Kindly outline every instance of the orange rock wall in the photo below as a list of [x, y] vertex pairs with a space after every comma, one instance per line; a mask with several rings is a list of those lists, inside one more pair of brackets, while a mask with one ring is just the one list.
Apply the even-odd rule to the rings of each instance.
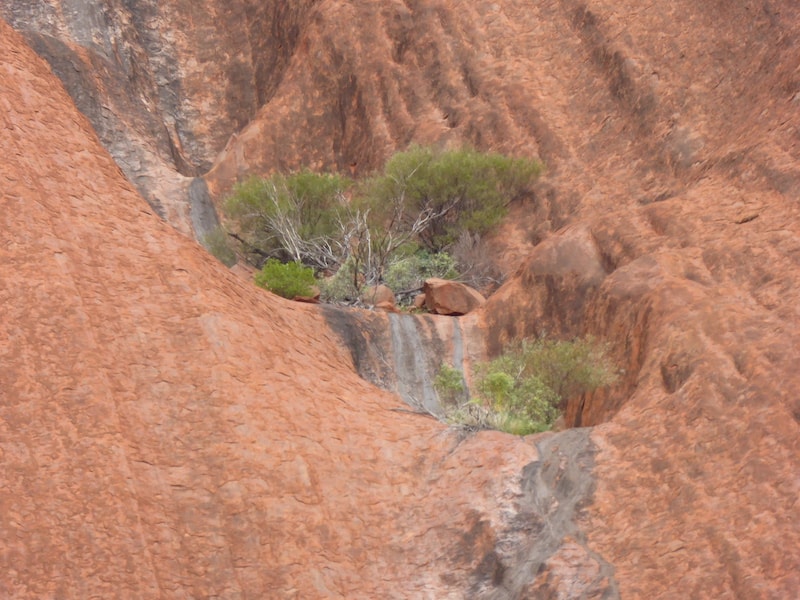
[[313, 308], [283, 301], [241, 280], [155, 215], [134, 191], [46, 66], [6, 24], [0, 22], [0, 144], [7, 152], [0, 166], [0, 270], [0, 458], [3, 474], [0, 501], [0, 595], [7, 598], [174, 597], [436, 597], [459, 595], [494, 574], [501, 550], [520, 546], [513, 533], [524, 468], [538, 456], [534, 445], [495, 433], [463, 440], [433, 420], [397, 411], [399, 400], [361, 381], [352, 370], [352, 363]]
[[[131, 596], [238, 595], [405, 597], [792, 597], [799, 588], [798, 455], [798, 253], [800, 11], [793, 0], [709, 2], [678, 1], [645, 7], [633, 0], [445, 1], [386, 2], [209, 3], [142, 3], [138, 14], [106, 2], [78, 26], [63, 2], [5, 3], [0, 9], [50, 63], [127, 175], [179, 230], [190, 232], [184, 189], [199, 174], [219, 198], [241, 174], [307, 165], [364, 174], [409, 142], [461, 144], [543, 158], [548, 171], [533, 197], [512, 206], [512, 217], [490, 244], [511, 277], [479, 314], [465, 318], [464, 331], [484, 331], [489, 352], [513, 338], [542, 332], [605, 337], [624, 370], [619, 386], [569, 403], [568, 422], [591, 427], [524, 442], [489, 433], [462, 441], [427, 419], [395, 411], [399, 402], [353, 377], [351, 358], [314, 308], [285, 304], [238, 281], [149, 213], [40, 61], [2, 26], [2, 238], [2, 457], [10, 481], [0, 496], [3, 547], [0, 589], [11, 597], [108, 595], [113, 588]], [[125, 40], [139, 67], [141, 80], [131, 79], [114, 54], [114, 40]], [[108, 23], [141, 36], [104, 38]]]

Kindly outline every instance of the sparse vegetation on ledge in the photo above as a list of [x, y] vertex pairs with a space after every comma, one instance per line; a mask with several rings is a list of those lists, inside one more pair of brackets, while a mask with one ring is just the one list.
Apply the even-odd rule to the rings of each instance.
[[506, 213], [509, 202], [527, 191], [543, 169], [537, 161], [466, 149], [444, 151], [415, 146], [390, 158], [383, 171], [358, 182], [337, 174], [316, 173], [306, 170], [290, 174], [275, 174], [267, 178], [251, 178], [236, 185], [224, 205], [229, 237], [236, 242], [227, 246], [215, 237], [213, 248], [219, 257], [229, 263], [231, 249], [259, 269], [269, 258], [284, 263], [297, 262], [315, 270], [325, 301], [353, 302], [363, 286], [387, 283], [399, 292], [420, 287], [425, 277], [458, 278], [480, 287], [499, 278], [489, 262], [482, 258], [481, 237], [497, 225]]
[[475, 383], [470, 391], [465, 387], [463, 374], [451, 366], [443, 363], [434, 384], [444, 410], [444, 420], [452, 424], [477, 429], [495, 429], [518, 435], [525, 435], [549, 430], [563, 410], [568, 399], [612, 384], [617, 380], [617, 371], [608, 355], [606, 347], [588, 336], [570, 341], [555, 340], [542, 338], [524, 341], [490, 362], [478, 364], [475, 370]]

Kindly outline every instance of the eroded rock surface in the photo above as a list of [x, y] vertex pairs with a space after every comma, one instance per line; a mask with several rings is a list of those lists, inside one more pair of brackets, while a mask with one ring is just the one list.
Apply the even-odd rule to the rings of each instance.
[[[587, 436], [562, 436], [564, 465], [576, 458], [581, 500], [539, 574], [519, 575], [503, 543], [515, 538], [520, 557], [540, 543], [527, 520], [505, 527], [524, 510], [526, 466], [544, 451], [494, 434], [453, 444], [432, 422], [394, 412], [395, 402], [345, 373], [371, 338], [327, 357], [340, 340], [313, 310], [268, 299], [209, 263], [150, 215], [100, 151], [39, 64], [3, 29], [3, 148], [16, 148], [2, 164], [4, 242], [2, 382], [6, 395], [2, 458], [10, 474], [3, 502], [4, 578], [9, 597], [84, 596], [131, 590], [130, 595], [231, 595], [277, 590], [286, 597], [348, 596], [569, 596], [787, 598], [800, 589], [798, 374], [800, 140], [799, 8], [795, 1], [704, 3], [682, 0], [643, 7], [633, 0], [261, 2], [193, 3], [66, 3], [0, 2], [2, 11], [50, 63], [132, 182], [178, 227], [190, 232], [187, 204], [171, 200], [199, 174], [217, 197], [241, 174], [305, 165], [364, 173], [410, 142], [459, 144], [542, 157], [548, 170], [533, 199], [512, 206], [512, 216], [492, 244], [512, 277], [479, 313], [461, 319], [463, 331], [485, 330], [490, 354], [510, 339], [546, 331], [567, 336], [591, 333], [608, 340], [625, 371], [617, 388], [570, 402], [567, 422], [592, 427]], [[386, 343], [388, 317], [362, 331]], [[41, 95], [40, 114], [20, 113]]]
[[510, 568], [518, 538], [514, 519], [524, 495], [524, 475], [539, 458], [533, 444], [490, 432], [464, 439], [432, 419], [399, 411], [400, 401], [359, 379], [348, 355], [314, 307], [284, 301], [239, 278], [156, 216], [127, 181], [48, 69], [11, 28], [0, 21], [0, 144], [7, 153], [0, 166], [0, 373], [0, 594], [5, 598], [177, 598], [462, 597], [494, 570]]
[[75, 3], [56, 0], [35, 0], [27, 2], [0, 1], [0, 15], [22, 32], [35, 50], [48, 61], [82, 112], [88, 116], [105, 147], [156, 211], [182, 232], [199, 237], [206, 231], [194, 227], [190, 213], [189, 188], [195, 177], [208, 171], [232, 134], [244, 127], [281, 81], [297, 42], [300, 21], [304, 21], [314, 0], [255, 2], [250, 1], [212, 2], [138, 0], [134, 2], [87, 0]]
[[[573, 28], [579, 34], [586, 63], [610, 84], [606, 89], [590, 85], [573, 98], [573, 121], [558, 130], [580, 166], [563, 161], [532, 214], [544, 215], [566, 190], [580, 198], [580, 209], [570, 225], [539, 241], [508, 284], [488, 302], [483, 314], [491, 348], [496, 352], [508, 339], [548, 332], [568, 336], [589, 333], [610, 341], [624, 370], [618, 389], [573, 400], [566, 410], [569, 425], [593, 426], [598, 486], [587, 513], [589, 544], [613, 565], [621, 597], [784, 597], [798, 587], [798, 527], [788, 524], [796, 513], [800, 410], [792, 391], [798, 384], [800, 321], [793, 291], [799, 283], [798, 172], [797, 48], [798, 8], [785, 2], [752, 12], [748, 2], [726, 5], [724, 27], [716, 28], [723, 13], [682, 3], [672, 5], [684, 15], [655, 10], [634, 19], [630, 4], [595, 2], [575, 8]], [[693, 26], [677, 29], [677, 22], [690, 13]], [[673, 31], [669, 44], [658, 32]], [[557, 98], [557, 87], [541, 93]]]

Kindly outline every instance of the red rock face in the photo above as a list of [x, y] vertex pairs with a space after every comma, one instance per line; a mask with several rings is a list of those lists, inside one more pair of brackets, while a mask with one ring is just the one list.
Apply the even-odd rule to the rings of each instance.
[[358, 317], [350, 330], [363, 330], [347, 357], [317, 309], [279, 302], [230, 276], [147, 212], [41, 65], [3, 26], [2, 147], [2, 263], [2, 459], [9, 483], [2, 489], [0, 590], [9, 597], [169, 596], [390, 597], [793, 597], [800, 588], [800, 530], [796, 505], [800, 448], [798, 266], [799, 11], [796, 1], [702, 3], [679, 0], [647, 7], [631, 0], [512, 2], [386, 1], [203, 4], [138, 2], [136, 12], [106, 2], [95, 11], [114, 26], [72, 18], [62, 3], [4, 3], [0, 9], [50, 62], [130, 179], [184, 231], [191, 231], [188, 204], [170, 200], [197, 173], [219, 197], [240, 174], [306, 165], [365, 173], [408, 142], [462, 144], [542, 157], [548, 173], [532, 199], [512, 205], [512, 217], [491, 243], [511, 277], [480, 313], [462, 319], [465, 332], [484, 331], [490, 354], [511, 339], [540, 332], [607, 338], [624, 371], [618, 387], [569, 402], [567, 423], [589, 427], [535, 439], [537, 447], [490, 433], [460, 442], [430, 421], [394, 411], [397, 401], [352, 376], [360, 350], [384, 347], [386, 317]]
[[333, 333], [313, 307], [281, 300], [238, 278], [156, 216], [133, 190], [46, 67], [8, 26], [0, 22], [0, 67], [2, 75], [0, 143], [8, 155], [0, 165], [2, 234], [0, 238], [0, 456], [4, 475], [0, 494], [0, 595], [10, 598], [169, 597], [367, 597], [464, 595], [471, 589], [495, 590], [505, 565], [515, 562], [515, 515], [523, 496], [524, 469], [539, 456], [533, 444], [496, 433], [463, 438], [431, 419], [398, 410], [400, 400], [360, 380]]

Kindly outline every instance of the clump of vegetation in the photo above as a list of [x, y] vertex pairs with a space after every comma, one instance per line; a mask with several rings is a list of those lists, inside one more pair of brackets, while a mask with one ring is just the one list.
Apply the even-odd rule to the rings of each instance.
[[383, 207], [392, 221], [416, 231], [417, 237], [424, 247], [432, 252], [442, 251], [455, 242], [463, 231], [483, 234], [499, 223], [506, 213], [509, 202], [528, 188], [541, 172], [541, 164], [535, 161], [512, 158], [496, 153], [484, 153], [468, 148], [440, 152], [430, 147], [414, 146], [407, 151], [396, 154], [385, 165], [384, 171], [369, 182], [370, 196], [377, 200], [377, 206]]
[[401, 294], [407, 291], [415, 291], [422, 287], [425, 280], [430, 278], [453, 279], [458, 279], [460, 275], [454, 258], [447, 252], [432, 253], [424, 249], [420, 249], [413, 253], [406, 256], [401, 255], [395, 258], [389, 265], [384, 276], [384, 283], [397, 293]]
[[[239, 241], [241, 253], [256, 267], [273, 258], [285, 263], [292, 261], [301, 263], [327, 279], [330, 293], [323, 295], [330, 299], [357, 298], [360, 286], [386, 283], [398, 291], [419, 287], [426, 277], [456, 278], [474, 271], [474, 242], [498, 223], [506, 213], [509, 202], [529, 189], [542, 170], [537, 161], [466, 149], [444, 151], [415, 146], [392, 157], [382, 171], [359, 183], [337, 174], [316, 173], [306, 170], [291, 174], [276, 174], [266, 178], [251, 178], [236, 185], [224, 206], [231, 237]], [[465, 257], [463, 264], [447, 251], [452, 247]], [[465, 235], [469, 237], [472, 257], [463, 251]]]
[[440, 400], [445, 406], [456, 406], [462, 403], [466, 393], [466, 386], [463, 373], [459, 370], [448, 364], [442, 364], [434, 380], [434, 388], [437, 393]]
[[470, 402], [453, 402], [451, 396], [440, 393], [447, 422], [475, 428], [491, 428], [519, 435], [525, 435], [550, 429], [569, 399], [616, 382], [617, 373], [605, 346], [588, 337], [569, 341], [553, 340], [542, 338], [524, 341], [490, 362], [477, 365], [474, 389]]
[[291, 300], [296, 297], [312, 297], [315, 280], [313, 269], [306, 267], [299, 262], [282, 263], [275, 258], [267, 260], [260, 272], [256, 274], [255, 279], [256, 284], [278, 295]]
[[322, 301], [332, 303], [350, 303], [355, 301], [360, 297], [363, 286], [360, 283], [361, 279], [357, 270], [354, 259], [351, 257], [332, 275], [328, 277], [320, 278], [317, 283], [320, 289]]
[[251, 261], [262, 261], [268, 258], [276, 258], [283, 262], [296, 261], [318, 270], [338, 268], [348, 251], [346, 245], [349, 240], [343, 228], [349, 219], [346, 192], [354, 183], [347, 178], [333, 174], [316, 173], [305, 170], [288, 175], [276, 174], [264, 179], [253, 177], [236, 185], [224, 205], [224, 212], [233, 223], [234, 236], [241, 242], [244, 252]]

